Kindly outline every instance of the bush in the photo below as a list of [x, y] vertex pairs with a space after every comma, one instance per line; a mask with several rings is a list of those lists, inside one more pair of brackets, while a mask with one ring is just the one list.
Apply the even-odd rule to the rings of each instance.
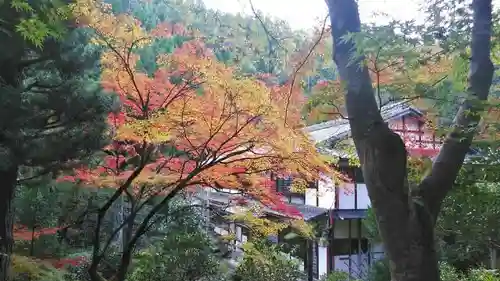
[[64, 271], [58, 270], [55, 268], [48, 262], [37, 260], [26, 256], [12, 255], [11, 271], [12, 281], [64, 281]]
[[355, 279], [349, 279], [349, 275], [347, 272], [341, 271], [335, 271], [327, 275], [325, 275], [320, 278], [320, 281], [344, 281], [348, 280], [355, 281], [359, 281]]
[[206, 280], [215, 280], [219, 281], [221, 272], [217, 257], [213, 252], [209, 238], [200, 230], [192, 232], [187, 232], [181, 231], [170, 233], [162, 240], [154, 244], [148, 249], [140, 253], [135, 260], [133, 272], [127, 280], [134, 281], [142, 281], [146, 280], [151, 281]]
[[467, 277], [467, 281], [500, 281], [500, 275], [497, 271], [480, 268], [481, 269], [474, 269], [470, 271]]
[[305, 278], [305, 274], [300, 268], [299, 263], [289, 258], [286, 254], [282, 253], [280, 247], [275, 245], [271, 245], [265, 242], [256, 241], [251, 243], [249, 242], [244, 245], [244, 249], [245, 253], [242, 262], [237, 266], [236, 271], [233, 277], [234, 281], [267, 281], [271, 280], [276, 281], [283, 281], [300, 280]]
[[[439, 266], [440, 270], [440, 280], [443, 281], [500, 281], [500, 276], [497, 271], [484, 269], [483, 268], [475, 269], [470, 270], [467, 274], [461, 274], [456, 268], [445, 262], [440, 262]], [[385, 281], [390, 280], [390, 275], [388, 263], [386, 259], [382, 259], [384, 260], [377, 261], [373, 266], [370, 271], [368, 280], [373, 281]], [[333, 281], [328, 279], [327, 281]]]
[[461, 277], [457, 270], [454, 267], [447, 263], [443, 262], [441, 262], [439, 266], [440, 266], [440, 273], [441, 281], [460, 281], [461, 279]]

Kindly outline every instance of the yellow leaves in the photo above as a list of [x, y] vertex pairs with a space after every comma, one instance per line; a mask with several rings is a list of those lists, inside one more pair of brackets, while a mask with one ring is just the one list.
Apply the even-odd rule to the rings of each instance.
[[291, 219], [287, 220], [279, 219], [273, 220], [266, 218], [260, 217], [250, 210], [247, 210], [233, 214], [228, 216], [228, 219], [234, 221], [241, 222], [248, 226], [251, 230], [253, 235], [261, 238], [265, 238], [271, 236], [277, 235], [285, 229], [289, 227], [295, 231], [301, 236], [306, 238], [310, 238], [314, 237], [314, 230], [313, 226], [302, 219]]
[[165, 123], [164, 116], [160, 114], [156, 114], [146, 119], [137, 119], [129, 118], [126, 123], [120, 126], [116, 129], [115, 140], [129, 140], [139, 142], [145, 141], [150, 143], [157, 144], [164, 143], [172, 138], [169, 133], [170, 129], [169, 124]]
[[288, 225], [285, 223], [276, 221], [272, 221], [266, 218], [256, 217], [251, 211], [247, 211], [228, 216], [228, 219], [235, 221], [242, 222], [248, 226], [252, 230], [252, 235], [263, 238], [274, 235], [278, 235], [281, 230], [285, 229]]
[[112, 45], [118, 50], [124, 52], [134, 44], [145, 44], [140, 40], [146, 38], [145, 33], [141, 27], [139, 22], [131, 16], [126, 14], [123, 14], [116, 16], [111, 12], [111, 5], [98, 0], [78, 0], [70, 6], [78, 23], [91, 28], [95, 30], [98, 35], [95, 39], [95, 43], [107, 45]]
[[294, 219], [296, 220], [291, 220], [290, 225], [291, 228], [298, 232], [299, 235], [306, 238], [313, 238], [315, 235], [313, 226], [305, 221], [301, 219]]
[[416, 82], [425, 83], [439, 80], [444, 76], [451, 73], [453, 69], [454, 62], [454, 58], [444, 57], [440, 59], [435, 61], [429, 61], [410, 73], [413, 81]]
[[295, 193], [305, 193], [309, 185], [309, 183], [303, 179], [301, 178], [294, 178], [290, 187], [290, 190]]

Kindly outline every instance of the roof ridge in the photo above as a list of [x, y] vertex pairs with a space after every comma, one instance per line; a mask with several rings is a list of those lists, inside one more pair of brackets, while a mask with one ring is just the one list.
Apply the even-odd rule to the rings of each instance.
[[[347, 124], [348, 123], [348, 119], [344, 118], [338, 118], [340, 119], [335, 119], [315, 124], [305, 127], [305, 131], [309, 132], [324, 129], [331, 127]], [[403, 110], [404, 109], [413, 109], [418, 111], [420, 111], [416, 109], [407, 104], [407, 101], [402, 100], [404, 101], [392, 101], [383, 105], [380, 109], [381, 113], [382, 114], [387, 111], [396, 107], [401, 106]]]

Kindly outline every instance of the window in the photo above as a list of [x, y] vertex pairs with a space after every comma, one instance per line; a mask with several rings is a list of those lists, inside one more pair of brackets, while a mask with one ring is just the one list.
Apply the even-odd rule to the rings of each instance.
[[286, 178], [277, 178], [276, 181], [276, 185], [277, 191], [283, 193], [290, 192], [290, 187], [292, 183], [293, 179], [290, 177]]
[[361, 253], [365, 253], [368, 252], [368, 240], [363, 238], [361, 239], [334, 239], [333, 243], [332, 244], [333, 255], [335, 256], [342, 255], [354, 255], [359, 253], [360, 251], [358, 249], [358, 243], [360, 246]]
[[285, 178], [277, 178], [275, 179], [276, 183], [276, 190], [281, 193], [285, 196], [288, 203], [297, 204], [305, 204], [305, 194], [301, 193], [295, 193], [291, 191], [291, 186], [293, 181], [293, 177], [287, 177]]
[[318, 181], [313, 181], [315, 182], [309, 182], [309, 184], [308, 188], [315, 189], [319, 188], [318, 187], [318, 183], [319, 185]]
[[360, 167], [355, 167], [354, 170], [354, 179], [356, 183], [364, 183], [364, 177], [362, 171]]

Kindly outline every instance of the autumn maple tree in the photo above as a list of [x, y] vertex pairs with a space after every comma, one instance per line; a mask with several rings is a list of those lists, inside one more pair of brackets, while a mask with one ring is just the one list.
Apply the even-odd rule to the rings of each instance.
[[[336, 176], [323, 162], [305, 134], [296, 126], [288, 126], [284, 117], [292, 112], [285, 110], [284, 101], [263, 83], [254, 79], [240, 77], [230, 68], [218, 62], [195, 34], [170, 54], [157, 54], [157, 69], [152, 76], [139, 71], [136, 66], [140, 59], [137, 50], [157, 40], [168, 40], [172, 35], [172, 25], [162, 23], [152, 30], [144, 30], [137, 20], [127, 15], [114, 15], [107, 4], [91, 0], [80, 0], [73, 7], [80, 24], [92, 28], [95, 32], [95, 43], [103, 45], [106, 49], [101, 58], [102, 71], [101, 78], [103, 88], [119, 98], [120, 105], [115, 112], [109, 115], [109, 135], [113, 142], [102, 149], [99, 163], [74, 170], [73, 174], [65, 176], [60, 179], [92, 187], [113, 188], [114, 192], [97, 211], [97, 222], [90, 272], [93, 280], [102, 280], [97, 270], [114, 237], [122, 230], [125, 241], [120, 266], [116, 273], [115, 280], [124, 280], [131, 260], [133, 250], [141, 236], [155, 223], [159, 211], [179, 192], [200, 187], [226, 188], [238, 190], [246, 196], [269, 208], [283, 212], [287, 212], [296, 217], [298, 213], [287, 207], [278, 193], [267, 183], [269, 173], [299, 175], [301, 184], [319, 178], [320, 173]], [[121, 197], [125, 197], [130, 208], [129, 215], [110, 237], [102, 239], [100, 224], [112, 205]], [[139, 219], [137, 214], [146, 210], [146, 215]]]

